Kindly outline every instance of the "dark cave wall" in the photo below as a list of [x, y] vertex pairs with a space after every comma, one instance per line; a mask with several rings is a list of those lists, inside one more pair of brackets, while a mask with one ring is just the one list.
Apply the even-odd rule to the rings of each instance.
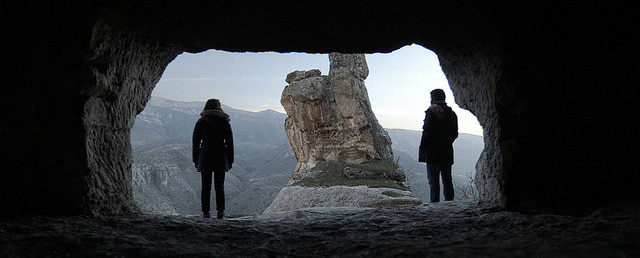
[[84, 213], [93, 214], [136, 211], [131, 186], [131, 151], [129, 133], [137, 113], [141, 112], [153, 89], [167, 64], [181, 52], [174, 48], [157, 44], [157, 38], [134, 33], [126, 26], [102, 18], [103, 10], [90, 5], [56, 6], [39, 5], [14, 7], [22, 12], [10, 22], [20, 25], [9, 29], [8, 34], [14, 36], [5, 38], [11, 50], [4, 53], [2, 60], [8, 64], [2, 90], [3, 105], [2, 152], [0, 199], [4, 217], [30, 214], [65, 215]]
[[418, 43], [436, 52], [459, 105], [475, 113], [485, 132], [485, 149], [477, 165], [481, 199], [515, 209], [577, 209], [604, 204], [611, 201], [637, 199], [639, 195], [632, 179], [636, 176], [630, 168], [629, 136], [634, 133], [629, 122], [637, 119], [632, 95], [623, 93], [626, 85], [636, 85], [629, 77], [634, 66], [628, 51], [634, 48], [629, 26], [632, 9], [625, 6], [584, 4], [577, 8], [568, 4], [530, 5], [515, 3], [506, 6], [480, 1], [450, 3], [446, 1], [398, 1], [393, 5], [352, 1], [346, 3], [282, 2], [275, 3], [246, 1], [199, 3], [180, 1], [137, 3], [114, 1], [82, 6], [43, 5], [14, 7], [14, 16], [3, 17], [6, 25], [3, 41], [8, 48], [2, 59], [8, 68], [3, 73], [2, 151], [1, 198], [2, 209], [18, 214], [49, 214], [106, 213], [135, 210], [131, 193], [131, 156], [129, 132], [135, 117], [143, 108], [167, 64], [182, 51], [197, 52], [213, 48], [230, 51], [331, 52], [389, 52], [407, 44]]
[[638, 191], [633, 182], [638, 178], [631, 165], [634, 150], [629, 141], [637, 133], [629, 122], [638, 119], [633, 96], [626, 93], [632, 83], [633, 57], [627, 51], [634, 48], [629, 38], [628, 26], [634, 23], [630, 15], [632, 8], [621, 3], [582, 3], [578, 5], [567, 3], [555, 3], [550, 5], [524, 4], [503, 7], [509, 9], [497, 21], [503, 36], [502, 75], [496, 86], [496, 109], [500, 125], [500, 136], [497, 142], [502, 149], [505, 186], [506, 206], [519, 209], [566, 210], [599, 206], [623, 200], [638, 199]]
[[[85, 98], [79, 93], [82, 86], [90, 76], [90, 70], [81, 62], [87, 49], [92, 27], [91, 14], [71, 16], [64, 6], [30, 7], [28, 12], [20, 12], [20, 15], [3, 15], [3, 45], [5, 49], [2, 54], [2, 85], [0, 89], [2, 100], [1, 125], [0, 199], [4, 215], [13, 214], [51, 213], [60, 214], [76, 214], [83, 211], [82, 202], [88, 188], [83, 179], [88, 170], [84, 164], [87, 156], [84, 147], [82, 111]], [[9, 11], [25, 10], [15, 6], [16, 9], [3, 9]]]
[[141, 112], [149, 99], [154, 86], [159, 80], [165, 68], [180, 52], [177, 48], [155, 44], [157, 38], [150, 36], [145, 37], [109, 21], [101, 20], [95, 24], [90, 44], [90, 56], [87, 60], [94, 80], [84, 91], [86, 98], [83, 109], [82, 117], [85, 133], [86, 162], [90, 172], [84, 178], [89, 190], [85, 195], [84, 206], [93, 213], [128, 211], [137, 210], [133, 201], [131, 178], [132, 154], [130, 142], [130, 132], [137, 114]]

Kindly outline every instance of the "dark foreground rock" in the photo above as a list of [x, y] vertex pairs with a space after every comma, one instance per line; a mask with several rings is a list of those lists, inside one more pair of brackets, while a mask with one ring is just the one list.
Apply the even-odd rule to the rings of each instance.
[[0, 257], [49, 256], [66, 256], [85, 257], [108, 256], [212, 256], [220, 257], [239, 256], [412, 256], [531, 256], [632, 257], [640, 255], [640, 207], [615, 207], [603, 208], [585, 215], [575, 216], [553, 215], [530, 215], [504, 211], [467, 202], [450, 202], [402, 208], [311, 208], [297, 211], [223, 220], [216, 220], [194, 217], [133, 214], [108, 217], [91, 217], [83, 216], [59, 218], [40, 217], [22, 220], [2, 221], [0, 225]]

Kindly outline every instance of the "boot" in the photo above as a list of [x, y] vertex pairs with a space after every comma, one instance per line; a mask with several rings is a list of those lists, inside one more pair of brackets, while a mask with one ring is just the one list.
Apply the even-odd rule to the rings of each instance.
[[217, 219], [223, 219], [224, 217], [224, 211], [218, 211], [217, 214]]
[[204, 212], [203, 214], [203, 218], [210, 218], [210, 213], [208, 212]]

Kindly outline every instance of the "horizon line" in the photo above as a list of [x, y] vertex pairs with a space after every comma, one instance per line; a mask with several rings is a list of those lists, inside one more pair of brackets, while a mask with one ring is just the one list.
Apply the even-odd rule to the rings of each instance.
[[[286, 112], [282, 112], [274, 109], [268, 108], [257, 110], [253, 109], [255, 110], [236, 108], [225, 104], [221, 104], [223, 105], [234, 110], [255, 113], [257, 113], [265, 111], [273, 111], [280, 114], [287, 115], [288, 115]], [[207, 101], [205, 100], [201, 101], [195, 100], [191, 101], [181, 100], [169, 99], [165, 97], [157, 96], [152, 95], [151, 97], [154, 98], [158, 98], [171, 101], [180, 102], [195, 102], [204, 103]], [[398, 127], [391, 128], [383, 127], [383, 129], [388, 130], [405, 130], [410, 131], [421, 132], [421, 130], [412, 129], [404, 128], [396, 128]], [[460, 132], [459, 130], [459, 133], [464, 134], [483, 137], [483, 134], [480, 134], [468, 132]]]

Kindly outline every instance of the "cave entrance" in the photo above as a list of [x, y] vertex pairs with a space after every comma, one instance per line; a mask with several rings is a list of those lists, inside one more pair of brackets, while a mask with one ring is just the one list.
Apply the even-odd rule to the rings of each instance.
[[[283, 123], [286, 115], [279, 101], [287, 74], [296, 70], [320, 69], [324, 75], [328, 73], [329, 65], [327, 54], [286, 53], [234, 53], [215, 50], [210, 50], [196, 54], [182, 53], [167, 66], [144, 111], [137, 116], [131, 135], [134, 160], [133, 167], [134, 200], [143, 211], [164, 214], [200, 214], [200, 174], [196, 172], [191, 161], [191, 133], [206, 99], [218, 98], [231, 116], [236, 148], [236, 163], [225, 179], [227, 214], [260, 214], [271, 202], [280, 189], [286, 185], [297, 162], [284, 131]], [[366, 54], [370, 75], [365, 81], [373, 110], [379, 122], [389, 133], [393, 142], [394, 154], [405, 169], [409, 183], [416, 196], [427, 202], [429, 193], [424, 164], [416, 161], [424, 110], [429, 106], [429, 92], [436, 88], [445, 89], [447, 101], [458, 115], [461, 136], [456, 143], [456, 163], [453, 168], [455, 184], [461, 188], [470, 187], [475, 171], [475, 164], [483, 148], [482, 129], [474, 115], [455, 104], [452, 93], [435, 54], [424, 47], [413, 44], [387, 54]]]

